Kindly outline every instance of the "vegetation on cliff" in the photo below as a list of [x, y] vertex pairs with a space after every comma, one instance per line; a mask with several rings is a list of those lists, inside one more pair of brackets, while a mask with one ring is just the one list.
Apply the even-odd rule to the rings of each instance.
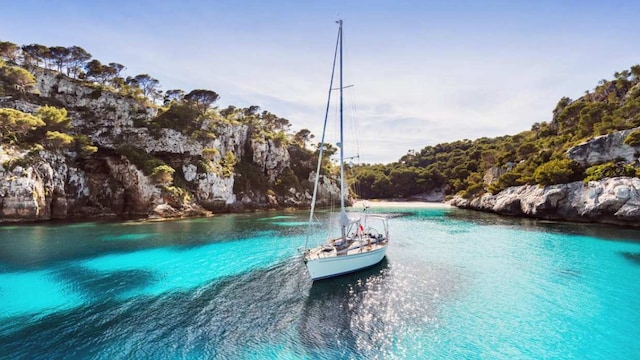
[[[485, 192], [496, 193], [510, 186], [529, 184], [547, 185], [580, 180], [591, 180], [614, 175], [637, 176], [639, 170], [632, 165], [619, 162], [596, 165], [587, 169], [566, 158], [568, 148], [597, 136], [640, 126], [640, 65], [634, 65], [631, 69], [615, 73], [613, 80], [601, 80], [593, 91], [588, 91], [580, 98], [574, 101], [564, 96], [553, 110], [552, 121], [533, 124], [530, 130], [515, 135], [471, 140], [463, 140], [426, 147], [418, 151], [411, 150], [398, 161], [387, 165], [375, 164], [360, 165], [353, 168], [355, 188], [363, 198], [409, 197], [425, 193], [435, 188], [444, 188], [448, 194], [470, 196]], [[499, 177], [487, 185], [482, 177], [491, 168], [498, 169]], [[640, 145], [640, 132], [635, 131], [624, 142], [632, 147]]]
[[[281, 198], [290, 197], [292, 188], [301, 195], [309, 191], [312, 185], [308, 180], [309, 174], [314, 170], [318, 152], [310, 147], [313, 136], [307, 129], [292, 134], [290, 121], [257, 106], [220, 108], [216, 105], [221, 96], [214, 91], [205, 89], [186, 91], [179, 89], [162, 90], [160, 82], [148, 74], [126, 76], [126, 66], [115, 62], [105, 63], [93, 58], [90, 53], [78, 46], [63, 47], [34, 44], [20, 46], [7, 41], [0, 41], [0, 140], [2, 145], [29, 151], [34, 160], [42, 149], [62, 154], [80, 166], [93, 157], [118, 155], [127, 159], [160, 187], [174, 193], [196, 194], [198, 184], [192, 181], [194, 176], [185, 173], [188, 164], [195, 163], [199, 173], [210, 173], [221, 178], [234, 178], [234, 194], [248, 193], [259, 199], [268, 193]], [[164, 151], [149, 151], [143, 144], [131, 140], [121, 128], [114, 132], [107, 119], [120, 119], [116, 114], [117, 99], [129, 99], [132, 117], [121, 121], [131, 121], [129, 133], [141, 132], [157, 139], [175, 134], [182, 136], [181, 141], [191, 141], [201, 144], [202, 151], [198, 154], [171, 153]], [[44, 75], [63, 80], [89, 90], [83, 95], [71, 90], [71, 100], [60, 101], [60, 97], [68, 93], [58, 89], [56, 82], [45, 96], [36, 90], [42, 86], [35, 81]], [[231, 136], [229, 128], [246, 130], [248, 142], [239, 145], [244, 154], [237, 154], [238, 148], [225, 145], [229, 140], [216, 141], [225, 132], [226, 137]], [[286, 152], [286, 159], [280, 162], [276, 180], [266, 164], [278, 152]], [[269, 153], [256, 161], [253, 153], [257, 147]], [[96, 134], [107, 134], [108, 140], [97, 143]], [[101, 107], [88, 106], [89, 102], [103, 100]], [[326, 174], [331, 165], [328, 161], [322, 171]], [[12, 163], [24, 162], [24, 157], [19, 161], [8, 161]], [[105, 95], [110, 95], [110, 100], [105, 100]]]

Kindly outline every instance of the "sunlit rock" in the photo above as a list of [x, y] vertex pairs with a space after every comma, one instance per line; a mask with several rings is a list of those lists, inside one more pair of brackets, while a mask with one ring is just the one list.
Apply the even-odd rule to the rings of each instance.
[[501, 214], [535, 217], [534, 218], [621, 224], [632, 226], [640, 226], [640, 178], [619, 177], [586, 183], [580, 182], [547, 186], [527, 185], [508, 188], [495, 195], [487, 194], [471, 199], [456, 197], [451, 201], [452, 205], [463, 208], [494, 212]]
[[599, 136], [589, 141], [580, 144], [571, 148], [567, 152], [567, 157], [572, 160], [577, 162], [586, 167], [611, 161], [623, 160], [628, 163], [632, 163], [636, 162], [640, 153], [640, 148], [630, 146], [625, 144], [624, 141], [628, 135], [632, 132], [640, 129], [640, 127], [636, 128], [613, 132], [611, 134]]

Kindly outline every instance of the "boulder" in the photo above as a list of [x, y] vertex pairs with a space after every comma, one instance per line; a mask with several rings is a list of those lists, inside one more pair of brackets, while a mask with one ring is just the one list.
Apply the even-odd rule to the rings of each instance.
[[587, 167], [611, 161], [615, 161], [622, 160], [628, 163], [636, 163], [640, 154], [640, 148], [631, 146], [624, 144], [624, 141], [629, 134], [634, 131], [640, 130], [640, 126], [636, 128], [613, 132], [611, 134], [599, 136], [589, 141], [580, 144], [569, 149], [566, 154], [568, 158], [581, 164], [582, 166]]

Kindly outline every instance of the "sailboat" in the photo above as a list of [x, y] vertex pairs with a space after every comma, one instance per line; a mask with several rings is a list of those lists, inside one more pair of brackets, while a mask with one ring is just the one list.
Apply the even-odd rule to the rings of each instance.
[[339, 58], [339, 88], [340, 93], [339, 114], [340, 139], [338, 144], [340, 160], [340, 203], [339, 222], [340, 234], [334, 237], [329, 237], [326, 243], [310, 248], [308, 246], [308, 234], [303, 255], [303, 260], [312, 280], [318, 280], [354, 272], [374, 265], [380, 262], [385, 256], [389, 240], [389, 230], [387, 216], [367, 213], [367, 207], [360, 213], [348, 214], [345, 208], [346, 189], [345, 185], [343, 115], [343, 62], [342, 58], [343, 20], [338, 20], [339, 27], [334, 58], [322, 136], [316, 173], [309, 220], [309, 232], [312, 231], [315, 222], [314, 214], [320, 176], [320, 171], [325, 140], [325, 135], [332, 91], [337, 58]]

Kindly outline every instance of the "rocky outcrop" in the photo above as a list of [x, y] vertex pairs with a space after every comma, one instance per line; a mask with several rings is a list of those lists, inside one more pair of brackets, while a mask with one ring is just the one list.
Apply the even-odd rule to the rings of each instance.
[[622, 160], [628, 163], [636, 163], [640, 154], [640, 148], [630, 146], [625, 144], [624, 141], [628, 135], [632, 132], [640, 129], [640, 127], [636, 128], [613, 132], [611, 134], [599, 136], [589, 141], [580, 144], [571, 148], [567, 152], [567, 157], [572, 160], [577, 162], [586, 167], [611, 161], [617, 161]]
[[148, 216], [156, 206], [164, 203], [161, 189], [126, 159], [119, 156], [96, 157], [85, 162], [82, 169], [71, 165], [67, 158], [59, 154], [41, 150], [38, 156], [26, 154], [18, 165], [10, 166], [11, 163], [3, 162], [8, 167], [0, 166], [0, 219], [13, 221], [30, 220], [41, 220], [120, 215], [129, 216]]
[[290, 165], [290, 156], [285, 146], [275, 144], [270, 138], [265, 141], [259, 140], [261, 141], [251, 140], [251, 146], [253, 153], [253, 157], [252, 161], [260, 167], [271, 182], [275, 181], [276, 177], [282, 173], [282, 171]]
[[[336, 183], [332, 181], [328, 177], [324, 175], [320, 175], [318, 183], [317, 198], [317, 206], [330, 206], [332, 202], [339, 201], [340, 197], [340, 186]], [[316, 171], [309, 174], [308, 182], [314, 183], [316, 176]], [[306, 196], [310, 200], [312, 197], [311, 193]]]
[[35, 72], [37, 87], [41, 97], [52, 99], [58, 102], [70, 111], [90, 113], [81, 117], [77, 116], [73, 117], [75, 126], [83, 128], [95, 128], [104, 132], [96, 131], [98, 135], [108, 134], [112, 136], [116, 136], [125, 129], [130, 129], [136, 122], [149, 120], [157, 114], [157, 110], [152, 107], [143, 105], [136, 99], [120, 95], [111, 91], [105, 90], [98, 86], [93, 86], [79, 80], [72, 79], [57, 72], [46, 70], [40, 70]]
[[[197, 202], [207, 209], [214, 211], [219, 211], [236, 202], [236, 196], [233, 192], [234, 177], [222, 177], [214, 173], [196, 173], [194, 178], [190, 178], [188, 181], [194, 182], [197, 186], [196, 197]], [[194, 167], [191, 164], [187, 166]]]
[[615, 224], [636, 227], [640, 227], [640, 178], [633, 178], [622, 177], [593, 181], [588, 183], [576, 182], [543, 187], [535, 185], [530, 185], [511, 187], [495, 195], [487, 194], [471, 199], [456, 197], [450, 201], [452, 205], [462, 208], [493, 212], [506, 215], [530, 217], [542, 219], [561, 220]]
[[512, 162], [508, 162], [503, 166], [495, 166], [488, 169], [485, 173], [483, 177], [483, 184], [489, 185], [500, 179], [498, 178], [512, 169], [514, 165]]
[[[28, 150], [8, 144], [0, 144], [0, 221], [25, 221], [106, 216], [167, 217], [203, 215], [212, 211], [221, 212], [286, 207], [307, 207], [311, 199], [308, 180], [304, 179], [277, 194], [266, 189], [244, 189], [239, 193], [234, 192], [237, 175], [233, 164], [248, 163], [259, 170], [271, 189], [283, 175], [291, 176], [291, 156], [286, 145], [275, 141], [265, 135], [261, 138], [250, 134], [249, 124], [238, 121], [215, 121], [205, 118], [199, 125], [205, 136], [197, 135], [198, 131], [185, 133], [173, 129], [150, 126], [157, 114], [157, 109], [141, 100], [119, 94], [100, 85], [72, 79], [54, 71], [40, 69], [35, 72], [38, 95], [20, 98], [0, 97], [0, 107], [13, 108], [28, 113], [36, 113], [43, 103], [66, 108], [72, 121], [72, 133], [86, 135], [98, 148], [98, 152], [90, 156], [82, 156], [73, 149], [61, 150], [42, 150], [42, 146]], [[159, 160], [175, 169], [174, 183], [158, 183], [142, 165], [149, 158]], [[321, 204], [327, 204], [339, 195], [334, 181], [323, 179], [318, 196]]]

